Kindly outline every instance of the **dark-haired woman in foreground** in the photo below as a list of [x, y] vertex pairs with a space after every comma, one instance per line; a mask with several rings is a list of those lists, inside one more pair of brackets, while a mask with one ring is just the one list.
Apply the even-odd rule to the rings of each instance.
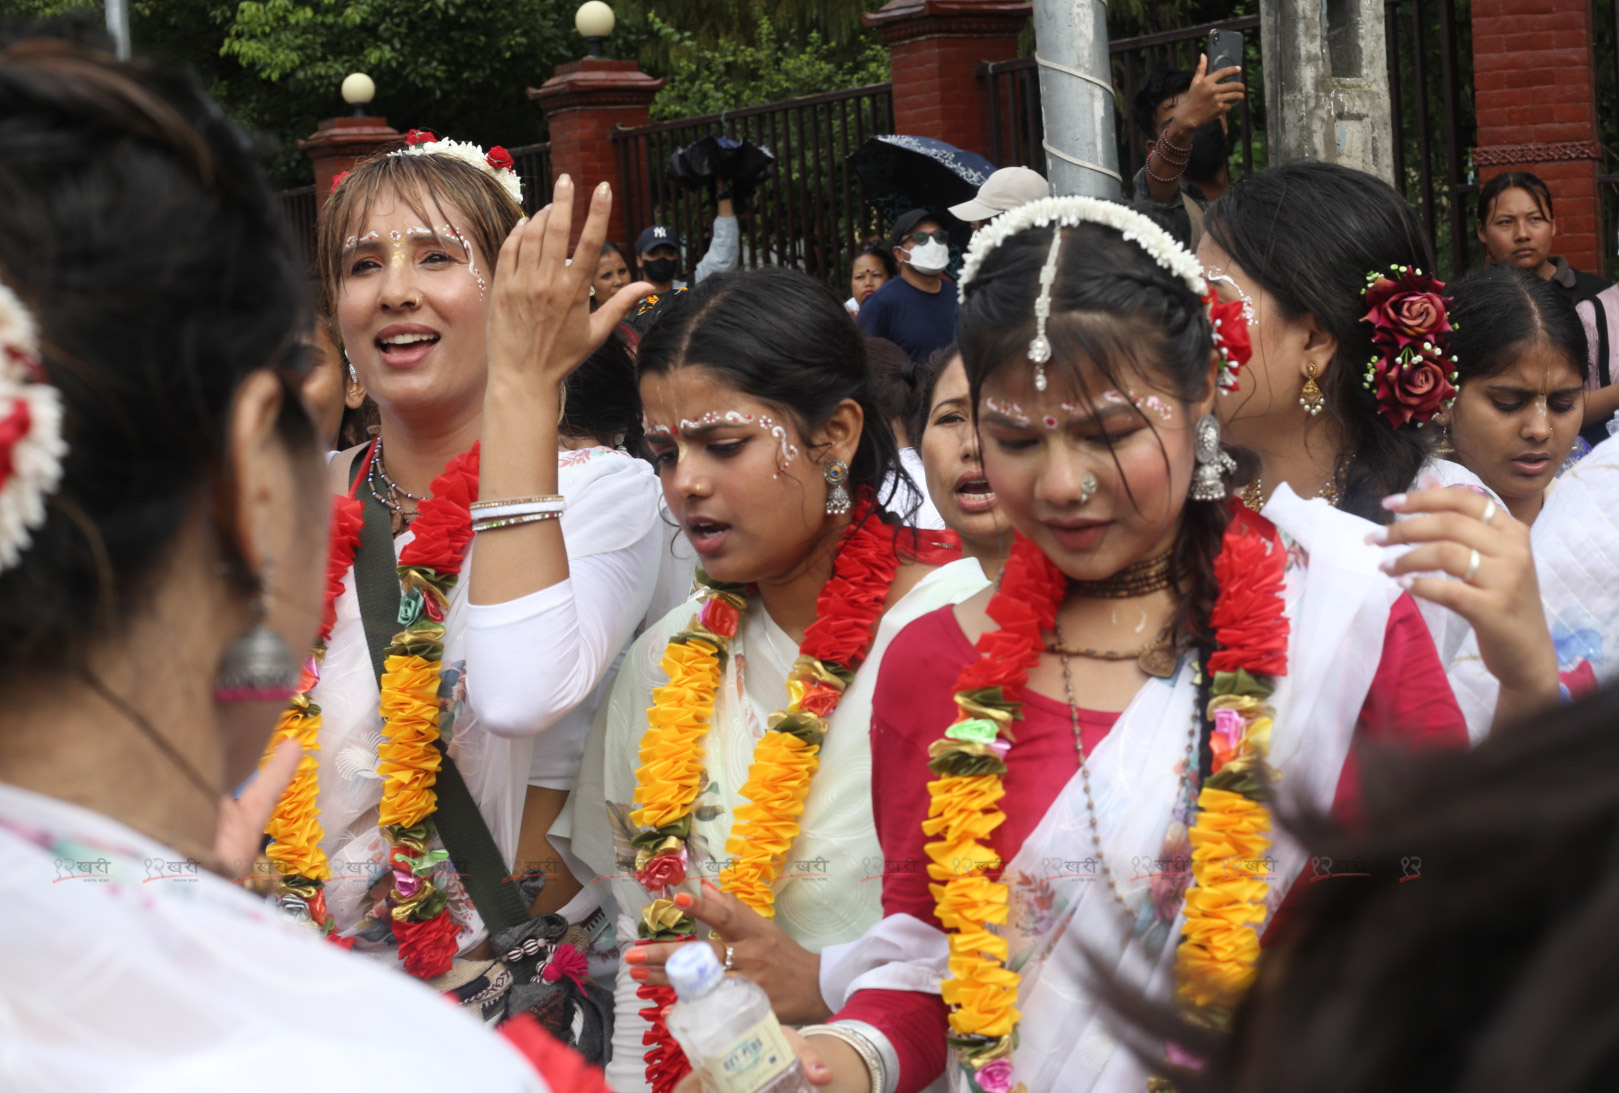
[[306, 646], [319, 624], [329, 506], [313, 426], [298, 401], [308, 306], [274, 198], [218, 107], [177, 79], [42, 39], [0, 50], [0, 343], [8, 421], [8, 473], [0, 492], [0, 582], [10, 643], [0, 682], [8, 717], [0, 741], [0, 871], [7, 889], [0, 941], [0, 1085], [8, 1089], [285, 1090], [289, 1067], [344, 1088], [373, 1083], [389, 1049], [356, 1048], [355, 1016], [431, 1039], [407, 1061], [413, 1079], [443, 1089], [544, 1090], [519, 1055], [427, 989], [332, 947], [228, 882], [249, 876], [268, 804], [298, 761], [297, 749], [279, 751], [216, 833], [221, 795], [250, 777], [279, 709], [240, 689], [252, 646]]
[[721, 886], [738, 918], [774, 917], [780, 948], [768, 953], [724, 929], [717, 944], [734, 970], [778, 975], [766, 987], [801, 1020], [826, 1012], [816, 982], [819, 949], [857, 937], [879, 917], [879, 849], [871, 813], [870, 700], [880, 662], [894, 634], [917, 615], [967, 596], [985, 581], [976, 563], [930, 567], [957, 555], [880, 508], [880, 487], [898, 465], [894, 436], [875, 402], [861, 337], [825, 287], [796, 272], [760, 270], [709, 279], [674, 301], [641, 342], [638, 359], [647, 435], [668, 504], [699, 557], [706, 585], [697, 601], [675, 610], [631, 647], [595, 732], [567, 818], [572, 852], [610, 884], [620, 912], [619, 938], [643, 940], [627, 954], [619, 977], [610, 1081], [620, 1091], [665, 1087], [684, 1066], [665, 1030], [640, 1016], [673, 1000], [659, 969], [673, 941], [700, 934], [687, 910], [702, 880]]

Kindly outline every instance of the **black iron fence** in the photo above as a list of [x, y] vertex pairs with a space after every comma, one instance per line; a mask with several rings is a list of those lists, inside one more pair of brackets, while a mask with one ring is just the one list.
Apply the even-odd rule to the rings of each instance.
[[[1265, 158], [1258, 16], [1247, 16], [1169, 31], [1110, 41], [1117, 130], [1118, 161], [1127, 180], [1145, 160], [1147, 135], [1134, 124], [1131, 108], [1137, 89], [1156, 68], [1195, 71], [1199, 55], [1206, 51], [1209, 33], [1217, 28], [1245, 32], [1244, 76], [1249, 96], [1231, 117], [1232, 173], [1233, 181], [1263, 167]], [[1045, 173], [1046, 167], [1037, 62], [1032, 57], [979, 65], [978, 75], [986, 84], [991, 140], [989, 158], [998, 165], [1024, 165]]]
[[[884, 230], [879, 214], [866, 200], [848, 158], [870, 135], [892, 132], [891, 85], [879, 84], [615, 132], [613, 137], [620, 159], [627, 208], [634, 234], [655, 223], [671, 226], [685, 241], [684, 257], [687, 270], [696, 265], [712, 235], [713, 195], [684, 189], [668, 178], [667, 165], [673, 152], [710, 133], [753, 141], [775, 155], [775, 174], [756, 193], [751, 211], [742, 217], [742, 265], [747, 268], [770, 264], [797, 268], [827, 280], [841, 293], [846, 287], [846, 267], [862, 240]], [[633, 247], [634, 237], [621, 242]]]
[[1441, 276], [1457, 275], [1472, 265], [1478, 249], [1473, 225], [1478, 187], [1470, 150], [1476, 143], [1476, 117], [1473, 104], [1470, 0], [1384, 0], [1386, 49], [1393, 130], [1392, 158], [1396, 185], [1420, 215], [1434, 248]]
[[305, 267], [311, 274], [315, 273], [318, 205], [313, 184], [278, 192], [278, 196], [282, 212], [286, 219], [297, 253]]
[[509, 149], [514, 161], [513, 166], [522, 186], [524, 211], [531, 216], [549, 202], [553, 186], [553, 172], [549, 142]]
[[1598, 233], [1598, 248], [1604, 267], [1596, 271], [1610, 278], [1619, 276], [1619, 112], [1619, 27], [1619, 3], [1614, 0], [1592, 0], [1592, 57], [1597, 105], [1598, 132], [1601, 158], [1598, 163], [1598, 187], [1600, 210]]

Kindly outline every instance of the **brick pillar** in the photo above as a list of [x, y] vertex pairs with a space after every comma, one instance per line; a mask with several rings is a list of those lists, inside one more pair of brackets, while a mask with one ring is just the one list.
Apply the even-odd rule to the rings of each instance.
[[1553, 249], [1578, 269], [1600, 273], [1604, 267], [1596, 176], [1599, 156], [1592, 63], [1592, 28], [1588, 0], [1473, 0], [1472, 25], [1478, 141], [1473, 157], [1482, 182], [1507, 170], [1529, 170], [1546, 181], [1553, 198], [1558, 233]]
[[874, 30], [890, 48], [895, 132], [938, 139], [987, 156], [991, 151], [987, 95], [976, 73], [978, 63], [1015, 59], [1018, 37], [1032, 13], [1032, 3], [1009, 0], [889, 0], [879, 11], [862, 15], [864, 25]]
[[607, 237], [630, 252], [634, 242], [628, 196], [617, 150], [611, 139], [614, 129], [649, 125], [650, 102], [666, 81], [641, 73], [635, 61], [587, 58], [557, 66], [554, 76], [539, 88], [528, 88], [528, 96], [544, 110], [549, 121], [551, 162], [554, 177], [567, 172], [575, 182], [574, 241], [580, 236], [593, 187], [605, 180], [612, 184], [615, 197], [614, 213]]
[[403, 145], [404, 136], [388, 125], [384, 117], [342, 117], [320, 121], [313, 136], [298, 141], [299, 147], [313, 163], [317, 209], [323, 209], [336, 176], [351, 169], [355, 163], [379, 151], [390, 150]]

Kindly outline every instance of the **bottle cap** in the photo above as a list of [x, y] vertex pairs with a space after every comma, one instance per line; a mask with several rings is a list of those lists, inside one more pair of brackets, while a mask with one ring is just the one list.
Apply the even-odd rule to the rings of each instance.
[[669, 959], [664, 970], [681, 1000], [690, 1000], [702, 997], [719, 985], [725, 979], [725, 973], [711, 946], [705, 943], [683, 945]]

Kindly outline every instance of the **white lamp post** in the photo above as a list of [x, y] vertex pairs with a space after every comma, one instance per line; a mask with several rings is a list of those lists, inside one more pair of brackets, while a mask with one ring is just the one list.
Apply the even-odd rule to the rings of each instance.
[[614, 14], [610, 6], [602, 0], [588, 0], [578, 8], [576, 15], [576, 28], [589, 44], [589, 56], [594, 57], [602, 57], [602, 44], [612, 33], [616, 22]]
[[353, 107], [353, 116], [358, 117], [366, 116], [367, 108], [374, 98], [375, 90], [374, 81], [365, 73], [355, 72], [345, 76], [340, 89], [343, 100]]

